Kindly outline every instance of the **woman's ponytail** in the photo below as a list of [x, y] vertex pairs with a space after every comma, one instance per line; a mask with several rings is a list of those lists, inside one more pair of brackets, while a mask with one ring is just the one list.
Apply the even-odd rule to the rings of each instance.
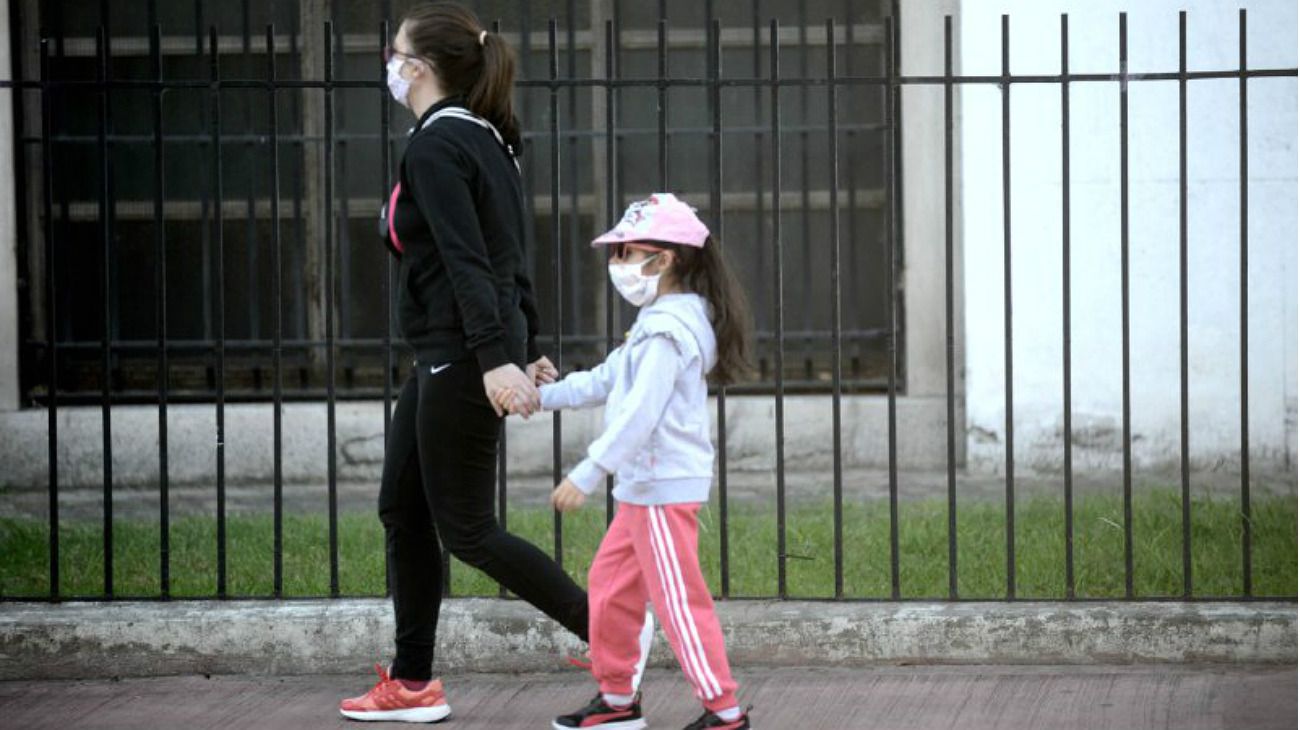
[[506, 140], [511, 142], [518, 152], [519, 129], [513, 108], [513, 95], [516, 65], [513, 50], [499, 34], [488, 31], [483, 34], [481, 43], [482, 67], [476, 79], [470, 84], [466, 100], [470, 110], [494, 124]]

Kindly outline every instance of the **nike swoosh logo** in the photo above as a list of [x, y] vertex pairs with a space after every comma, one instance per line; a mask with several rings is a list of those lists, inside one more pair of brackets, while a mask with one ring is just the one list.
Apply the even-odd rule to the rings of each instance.
[[451, 366], [451, 364], [449, 363], [439, 366], [435, 366], [430, 368], [430, 374], [435, 375]]

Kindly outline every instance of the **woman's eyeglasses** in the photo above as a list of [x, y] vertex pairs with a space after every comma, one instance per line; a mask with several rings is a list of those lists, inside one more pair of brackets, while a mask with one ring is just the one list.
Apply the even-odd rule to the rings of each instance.
[[395, 57], [403, 57], [413, 59], [418, 59], [419, 57], [414, 55], [402, 52], [390, 45], [384, 47], [382, 52], [383, 60], [387, 65]]

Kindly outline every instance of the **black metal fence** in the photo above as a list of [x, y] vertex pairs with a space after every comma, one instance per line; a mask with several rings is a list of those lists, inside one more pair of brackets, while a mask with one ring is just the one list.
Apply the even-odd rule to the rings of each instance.
[[[562, 324], [570, 286], [581, 286], [566, 267], [565, 241], [581, 237], [565, 230], [561, 96], [577, 88], [603, 98], [604, 212], [612, 223], [631, 188], [616, 166], [624, 143], [619, 124], [620, 93], [652, 89], [656, 102], [655, 188], [670, 188], [668, 102], [673, 90], [694, 89], [706, 98], [708, 155], [693, 162], [707, 169], [706, 218], [723, 241], [731, 240], [723, 181], [726, 161], [723, 94], [745, 89], [768, 102], [766, 130], [743, 129], [769, 146], [762, 178], [749, 181], [761, 222], [754, 245], [772, 254], [764, 305], [771, 323], [770, 393], [775, 405], [776, 483], [777, 597], [789, 596], [784, 400], [791, 389], [787, 358], [804, 333], [787, 330], [785, 199], [788, 195], [783, 98], [803, 94], [824, 107], [825, 178], [828, 194], [827, 240], [829, 376], [825, 386], [832, 408], [834, 598], [845, 598], [844, 508], [841, 398], [846, 391], [843, 289], [845, 282], [843, 137], [838, 112], [845, 94], [880, 93], [883, 98], [881, 177], [886, 328], [877, 334], [884, 345], [883, 389], [888, 412], [890, 600], [901, 599], [896, 399], [901, 389], [899, 285], [900, 255], [901, 97], [908, 87], [941, 87], [944, 97], [947, 427], [948, 600], [958, 600], [957, 401], [954, 325], [954, 90], [963, 85], [994, 85], [1001, 91], [1005, 290], [1004, 317], [1006, 425], [1005, 512], [1006, 600], [1016, 600], [1016, 502], [1012, 362], [1010, 97], [1016, 85], [1055, 84], [1061, 91], [1063, 188], [1064, 418], [1070, 432], [1070, 88], [1078, 84], [1110, 84], [1120, 100], [1123, 399], [1124, 599], [1141, 598], [1134, 590], [1129, 340], [1128, 92], [1132, 83], [1177, 81], [1179, 89], [1182, 590], [1180, 599], [1212, 600], [1193, 591], [1187, 369], [1187, 86], [1205, 79], [1239, 80], [1241, 269], [1247, 271], [1247, 95], [1250, 79], [1296, 76], [1296, 68], [1249, 68], [1246, 62], [1246, 14], [1240, 11], [1240, 66], [1232, 70], [1188, 71], [1185, 15], [1179, 15], [1179, 69], [1139, 75], [1128, 71], [1126, 17], [1118, 17], [1119, 55], [1114, 73], [1070, 73], [1068, 18], [1060, 18], [1061, 72], [1018, 76], [1010, 73], [1009, 20], [1003, 16], [1000, 75], [959, 75], [954, 72], [952, 19], [944, 19], [944, 74], [901, 75], [898, 24], [889, 16], [881, 21], [884, 67], [879, 74], [840, 73], [837, 50], [844, 28], [830, 19], [824, 24], [825, 75], [782, 73], [782, 28], [775, 19], [753, 30], [753, 52], [766, 45], [766, 64], [751, 75], [723, 75], [722, 24], [715, 18], [705, 30], [706, 62], [702, 75], [669, 76], [667, 61], [667, 23], [657, 22], [657, 74], [641, 77], [620, 76], [616, 64], [621, 33], [616, 18], [604, 24], [605, 74], [586, 78], [562, 73], [558, 23], [547, 26], [547, 77], [524, 79], [520, 87], [546, 96], [548, 128], [530, 132], [530, 139], [547, 141], [548, 160], [530, 159], [529, 168], [549, 173], [549, 228], [537, 243], [552, 248], [549, 271], [538, 279], [550, 282], [550, 353], [562, 369], [571, 370], [580, 343], [565, 337]], [[274, 410], [274, 596], [282, 596], [282, 403], [285, 398], [285, 354], [290, 348], [315, 346], [285, 337], [279, 106], [276, 92], [313, 90], [323, 94], [323, 220], [336, 222], [341, 144], [334, 127], [336, 96], [351, 89], [372, 93], [382, 135], [377, 138], [384, 174], [372, 182], [376, 208], [387, 192], [393, 161], [390, 107], [378, 60], [368, 78], [339, 78], [332, 51], [324, 54], [320, 79], [283, 79], [277, 74], [275, 28], [265, 28], [266, 65], [261, 76], [227, 77], [215, 27], [206, 36], [207, 76], [180, 80], [162, 78], [161, 29], [154, 25], [149, 45], [152, 80], [110, 79], [107, 35], [99, 29], [95, 80], [50, 79], [54, 39], [40, 41], [41, 81], [3, 81], [3, 87], [39, 92], [43, 125], [40, 141], [45, 327], [39, 361], [48, 391], [38, 395], [49, 415], [49, 599], [69, 599], [61, 589], [58, 451], [60, 360], [66, 353], [58, 328], [60, 270], [80, 266], [60, 249], [60, 215], [56, 215], [55, 100], [74, 93], [94, 123], [99, 154], [83, 175], [97, 178], [102, 307], [98, 348], [104, 455], [103, 595], [88, 598], [114, 598], [112, 407], [118, 401], [109, 374], [119, 351], [135, 347], [154, 356], [159, 436], [161, 597], [170, 596], [167, 409], [173, 400], [169, 362], [179, 344], [169, 341], [166, 210], [168, 139], [164, 132], [164, 98], [170, 92], [205, 96], [211, 197], [210, 239], [214, 247], [212, 341], [179, 345], [211, 351], [216, 419], [216, 597], [227, 597], [225, 451], [226, 364], [230, 354], [259, 344], [226, 338], [224, 223], [223, 92], [237, 89], [264, 96], [266, 159], [271, 224], [265, 234], [272, 257], [269, 382]], [[156, 340], [127, 346], [113, 338], [110, 258], [114, 250], [108, 144], [111, 93], [148, 93], [152, 106], [152, 224], [156, 269], [152, 287]], [[329, 223], [322, 228], [325, 272], [322, 389], [304, 395], [323, 398], [327, 408], [330, 596], [340, 596], [335, 423], [341, 341], [337, 313], [341, 227]], [[1246, 282], [1241, 276], [1241, 538], [1242, 593], [1222, 598], [1258, 599], [1252, 586]], [[721, 595], [729, 596], [727, 397], [756, 388], [718, 389]], [[388, 423], [398, 351], [391, 334], [391, 262], [381, 281], [387, 328], [379, 342], [346, 342], [379, 348], [384, 358], [382, 393]], [[1072, 443], [1064, 438], [1065, 597], [1081, 600], [1075, 593]], [[612, 347], [625, 313], [605, 285], [602, 347]], [[554, 415], [554, 478], [560, 480], [563, 420]], [[554, 523], [555, 553], [562, 555], [565, 525], [557, 513]], [[503, 517], [508, 494], [502, 445], [499, 496]], [[391, 33], [387, 23], [374, 31], [375, 58]], [[323, 26], [324, 49], [338, 47], [334, 28]], [[805, 199], [812, 172], [800, 175]]]

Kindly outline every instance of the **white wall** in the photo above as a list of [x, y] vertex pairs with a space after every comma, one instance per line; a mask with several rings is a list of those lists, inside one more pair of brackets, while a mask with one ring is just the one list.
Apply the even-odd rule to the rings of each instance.
[[[1117, 72], [1119, 11], [1127, 10], [1131, 72], [1178, 71], [1178, 9], [1187, 9], [1188, 66], [1192, 71], [1238, 67], [1238, 5], [1248, 8], [1248, 59], [1251, 67], [1296, 67], [1296, 3], [1292, 0], [1222, 2], [1207, 0], [1120, 2], [1113, 0], [965, 0], [960, 9], [960, 73], [1000, 74], [1000, 15], [1010, 14], [1011, 73], [1057, 73], [1060, 68], [1060, 12], [1070, 13], [1070, 71]], [[1190, 438], [1192, 459], [1198, 468], [1232, 466], [1239, 455], [1238, 93], [1236, 80], [1191, 81], [1188, 88], [1189, 362]], [[1059, 85], [1016, 85], [1011, 94], [1013, 354], [1015, 450], [1018, 467], [1059, 469], [1062, 459], [1061, 105]], [[1117, 467], [1121, 462], [1121, 331], [1119, 231], [1119, 93], [1115, 82], [1071, 85], [1071, 230], [1074, 454], [1076, 467]], [[1179, 457], [1178, 82], [1137, 82], [1129, 87], [1131, 346], [1134, 453], [1138, 466], [1176, 466]], [[1249, 355], [1252, 464], [1288, 468], [1294, 463], [1296, 406], [1296, 265], [1297, 233], [1296, 80], [1287, 77], [1249, 82]], [[969, 460], [972, 466], [998, 469], [1005, 458], [1001, 154], [1001, 101], [995, 85], [963, 89], [960, 106]]]

